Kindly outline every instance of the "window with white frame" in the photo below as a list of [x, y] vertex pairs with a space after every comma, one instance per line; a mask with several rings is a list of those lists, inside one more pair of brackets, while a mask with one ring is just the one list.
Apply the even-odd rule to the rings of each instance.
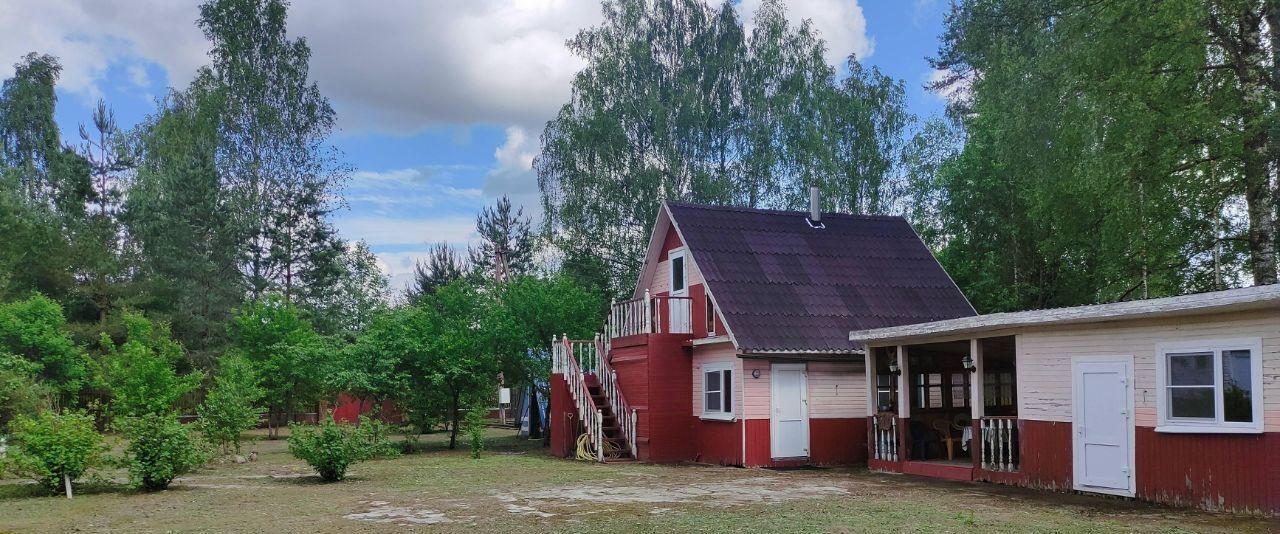
[[1159, 396], [1157, 404], [1158, 431], [1173, 432], [1262, 432], [1263, 426], [1261, 340], [1257, 338], [1202, 341], [1159, 345], [1157, 353], [1157, 365]]
[[669, 257], [671, 288], [671, 295], [683, 295], [687, 288], [686, 264], [685, 253], [684, 249], [677, 249], [669, 252]]
[[730, 361], [722, 363], [710, 363], [702, 366], [703, 382], [703, 402], [702, 417], [716, 419], [732, 419], [734, 415], [733, 386], [733, 365]]

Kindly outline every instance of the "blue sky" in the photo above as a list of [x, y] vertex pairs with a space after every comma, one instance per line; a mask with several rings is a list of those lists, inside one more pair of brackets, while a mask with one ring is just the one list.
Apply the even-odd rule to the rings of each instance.
[[[312, 75], [338, 111], [340, 130], [332, 140], [356, 171], [345, 193], [348, 205], [335, 216], [343, 237], [368, 241], [397, 288], [409, 279], [413, 263], [435, 241], [464, 244], [472, 238], [475, 212], [504, 193], [537, 212], [537, 182], [529, 168], [543, 124], [567, 97], [569, 79], [581, 64], [564, 50], [563, 41], [577, 30], [599, 20], [596, 0], [524, 0], [448, 1], [386, 0], [372, 4], [294, 0], [290, 16], [290, 33], [306, 37], [313, 48]], [[197, 4], [159, 0], [0, 0], [0, 55], [9, 64], [30, 50], [59, 55], [65, 67], [57, 116], [67, 142], [78, 141], [77, 125], [88, 120], [96, 99], [105, 98], [123, 127], [132, 127], [155, 109], [155, 100], [171, 86], [185, 86], [195, 69], [206, 62], [207, 44], [194, 24]], [[925, 58], [935, 53], [947, 3], [941, 0], [792, 0], [787, 2], [790, 19], [811, 18], [831, 46], [830, 62], [853, 51], [889, 75], [905, 81], [910, 111], [922, 117], [941, 113], [946, 102], [922, 88], [933, 74]], [[740, 8], [749, 12], [759, 0], [740, 0]]]

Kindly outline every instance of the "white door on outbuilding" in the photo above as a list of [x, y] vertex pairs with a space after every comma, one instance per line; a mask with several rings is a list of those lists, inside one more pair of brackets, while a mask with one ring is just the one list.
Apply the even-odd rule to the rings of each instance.
[[1134, 452], [1133, 391], [1132, 387], [1133, 361], [1131, 356], [1116, 357], [1080, 357], [1073, 359], [1073, 470], [1074, 488], [1081, 491], [1130, 496], [1135, 494]]
[[807, 406], [807, 380], [805, 364], [773, 364], [771, 368], [772, 389], [771, 394], [772, 411], [771, 418], [771, 457], [776, 458], [800, 458], [809, 456], [809, 422]]

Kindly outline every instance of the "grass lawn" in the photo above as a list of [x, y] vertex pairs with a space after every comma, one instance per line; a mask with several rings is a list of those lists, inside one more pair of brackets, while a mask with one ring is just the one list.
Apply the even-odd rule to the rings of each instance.
[[[490, 430], [490, 449], [477, 461], [462, 451], [447, 451], [445, 434], [423, 436], [427, 452], [355, 465], [344, 482], [323, 485], [305, 465], [288, 455], [284, 441], [259, 441], [248, 448], [259, 453], [258, 461], [246, 464], [220, 463], [178, 480], [170, 490], [153, 494], [133, 493], [111, 482], [83, 488], [74, 500], [43, 495], [37, 487], [19, 480], [0, 480], [0, 531], [83, 532], [264, 532], [493, 531], [646, 532], [695, 531], [974, 532], [1265, 532], [1280, 529], [1280, 523], [1254, 518], [1187, 511], [1120, 500], [1033, 491], [976, 483], [952, 483], [848, 469], [775, 471], [686, 465], [594, 464], [552, 458], [535, 444], [515, 438], [510, 430]], [[120, 480], [124, 473], [110, 471], [103, 476]]]

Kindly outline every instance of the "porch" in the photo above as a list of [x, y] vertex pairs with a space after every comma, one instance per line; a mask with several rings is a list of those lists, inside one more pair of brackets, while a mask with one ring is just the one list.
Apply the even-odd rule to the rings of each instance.
[[870, 459], [869, 467], [873, 469], [959, 480], [1007, 478], [1018, 472], [1021, 454], [1017, 399], [1016, 340], [1013, 335], [910, 345], [870, 347], [867, 352], [869, 374], [868, 413]]

